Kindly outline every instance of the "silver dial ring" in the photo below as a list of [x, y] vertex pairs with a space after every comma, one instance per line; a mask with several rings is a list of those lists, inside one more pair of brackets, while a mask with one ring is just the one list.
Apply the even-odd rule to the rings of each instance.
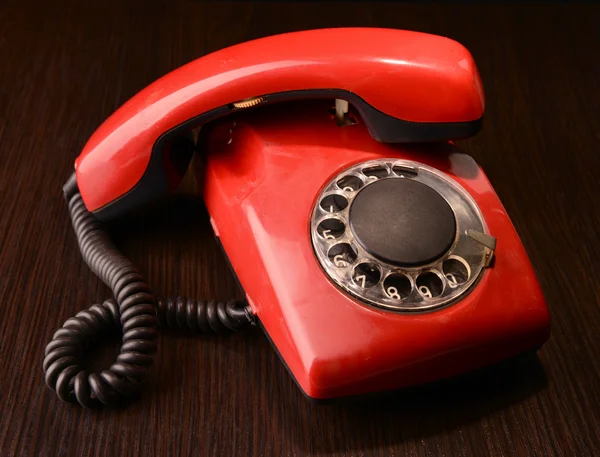
[[[337, 175], [326, 184], [315, 203], [311, 217], [311, 241], [318, 260], [327, 276], [340, 288], [365, 304], [392, 311], [409, 312], [433, 310], [450, 304], [467, 292], [483, 272], [486, 261], [486, 247], [467, 235], [467, 230], [483, 233], [488, 233], [482, 214], [472, 197], [454, 180], [436, 169], [418, 162], [389, 158], [358, 163]], [[383, 179], [407, 179], [422, 183], [434, 190], [446, 201], [452, 210], [456, 223], [456, 231], [454, 239], [447, 251], [438, 258], [425, 264], [406, 266], [391, 263], [376, 257], [358, 242], [351, 228], [350, 213], [354, 199], [365, 188]]]

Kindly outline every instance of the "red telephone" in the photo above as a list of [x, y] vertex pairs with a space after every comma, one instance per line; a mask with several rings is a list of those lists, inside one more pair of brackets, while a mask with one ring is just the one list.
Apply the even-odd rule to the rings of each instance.
[[[75, 162], [75, 173], [63, 187], [84, 261], [113, 291], [116, 298], [95, 306], [66, 321], [48, 346], [43, 366], [47, 383], [61, 399], [89, 406], [120, 403], [139, 391], [155, 351], [156, 323], [207, 332], [239, 329], [259, 323], [303, 392], [309, 397], [321, 399], [399, 388], [459, 374], [541, 346], [549, 336], [549, 314], [535, 274], [512, 223], [484, 173], [470, 156], [458, 151], [451, 140], [472, 136], [480, 129], [484, 108], [482, 84], [472, 56], [463, 46], [447, 38], [417, 32], [369, 28], [343, 28], [297, 32], [255, 40], [207, 55], [166, 75], [129, 100], [96, 130]], [[114, 248], [100, 224], [177, 188], [196, 149], [205, 162], [203, 195], [217, 237], [247, 298], [244, 302], [205, 302], [186, 299], [157, 299], [134, 266]], [[123, 345], [115, 364], [99, 374], [84, 372], [79, 359], [98, 333], [115, 326], [123, 330]], [[190, 130], [201, 126], [198, 142], [193, 141]]]

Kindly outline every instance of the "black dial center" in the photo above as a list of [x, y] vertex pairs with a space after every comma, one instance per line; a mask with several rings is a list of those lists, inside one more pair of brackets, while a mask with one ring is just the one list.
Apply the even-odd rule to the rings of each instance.
[[350, 207], [349, 223], [355, 238], [365, 250], [383, 261], [402, 266], [415, 266], [428, 263], [442, 256], [451, 246], [456, 236], [456, 220], [451, 207], [439, 193], [425, 184], [406, 178], [389, 178], [380, 180], [366, 186], [358, 192]]

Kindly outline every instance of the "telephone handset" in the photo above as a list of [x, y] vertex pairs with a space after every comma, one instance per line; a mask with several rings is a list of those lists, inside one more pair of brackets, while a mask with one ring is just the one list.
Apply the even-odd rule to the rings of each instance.
[[[307, 397], [322, 399], [398, 388], [452, 376], [541, 346], [549, 336], [549, 314], [529, 259], [509, 218], [484, 173], [470, 156], [458, 151], [451, 140], [472, 136], [480, 129], [484, 106], [482, 85], [472, 57], [463, 46], [447, 38], [417, 32], [369, 28], [342, 28], [296, 32], [255, 40], [211, 53], [166, 75], [133, 97], [104, 122], [87, 142], [64, 189], [77, 239], [85, 262], [113, 291], [115, 299], [96, 305], [66, 321], [48, 345], [43, 365], [47, 384], [62, 399], [88, 407], [117, 404], [135, 395], [144, 381], [156, 346], [156, 324], [214, 333], [260, 324], [293, 377]], [[112, 244], [100, 225], [178, 187], [195, 150], [204, 162], [203, 196], [216, 235], [246, 296], [245, 301], [205, 302], [178, 297], [164, 300], [155, 297], [137, 269]], [[101, 373], [87, 373], [81, 366], [81, 356], [99, 333], [118, 326], [124, 335], [118, 360]], [[195, 143], [190, 131], [199, 126], [202, 132]]]

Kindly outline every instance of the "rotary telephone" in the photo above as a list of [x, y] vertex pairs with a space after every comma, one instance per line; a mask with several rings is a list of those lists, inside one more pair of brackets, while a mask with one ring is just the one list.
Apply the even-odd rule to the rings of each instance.
[[[63, 189], [83, 259], [113, 292], [115, 298], [95, 305], [67, 320], [47, 346], [43, 367], [47, 384], [63, 400], [89, 407], [118, 404], [136, 396], [144, 382], [156, 348], [157, 327], [168, 326], [208, 333], [238, 331], [252, 324], [261, 326], [305, 396], [322, 399], [395, 389], [457, 375], [541, 346], [549, 336], [549, 313], [533, 269], [513, 225], [483, 171], [470, 156], [459, 151], [452, 141], [474, 135], [480, 129], [484, 110], [484, 95], [478, 71], [470, 53], [458, 42], [439, 36], [409, 31], [371, 28], [341, 28], [296, 32], [254, 40], [206, 55], [164, 76], [131, 98], [96, 130], [75, 162], [75, 171]], [[195, 151], [204, 162], [203, 197], [216, 236], [246, 297], [244, 301], [208, 302], [180, 297], [163, 299], [155, 297], [135, 266], [116, 249], [101, 225], [178, 188]], [[100, 333], [117, 328], [122, 332], [122, 345], [116, 361], [101, 373], [87, 373], [81, 359]], [[200, 127], [196, 141], [189, 132]]]

